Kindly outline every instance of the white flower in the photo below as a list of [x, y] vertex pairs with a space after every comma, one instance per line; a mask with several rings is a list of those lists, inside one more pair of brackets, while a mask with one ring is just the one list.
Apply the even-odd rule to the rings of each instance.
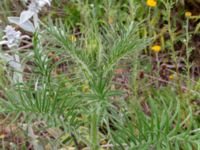
[[8, 21], [11, 23], [15, 24], [22, 28], [23, 30], [33, 33], [35, 32], [35, 28], [33, 24], [30, 20], [28, 20], [22, 24], [20, 24], [20, 17], [8, 17]]
[[4, 31], [5, 32], [5, 36], [3, 36], [3, 41], [0, 41], [0, 45], [5, 44], [11, 49], [12, 48], [18, 48], [20, 43], [22, 39], [27, 38], [29, 38], [29, 36], [25, 35], [21, 36], [21, 32], [20, 31], [16, 31], [14, 27], [13, 29], [13, 27], [8, 25], [8, 27], [7, 25]]
[[[39, 25], [38, 26], [39, 21], [38, 16], [39, 11], [47, 4], [49, 5], [51, 4], [51, 0], [31, 0], [31, 2], [28, 6], [28, 10], [22, 11], [20, 15], [20, 17], [12, 17], [14, 16], [8, 17], [9, 22], [12, 23], [13, 23], [19, 26], [26, 31], [34, 33], [35, 31], [35, 29], [37, 29]], [[33, 23], [29, 20], [33, 17]]]
[[21, 24], [25, 22], [35, 15], [37, 15], [42, 8], [43, 7], [47, 4], [50, 5], [51, 0], [31, 0], [31, 2], [28, 7], [28, 10], [24, 11], [20, 14], [20, 24]]
[[[25, 35], [21, 35], [21, 33], [20, 31], [16, 31], [14, 27], [7, 25], [4, 31], [5, 32], [5, 36], [3, 36], [4, 41], [0, 41], [0, 45], [5, 44], [11, 49], [14, 48], [18, 48], [22, 39], [26, 38], [30, 38], [29, 36]], [[16, 70], [14, 71], [13, 75], [13, 79], [14, 83], [23, 82], [23, 73], [22, 75], [23, 70], [22, 65], [20, 61], [20, 57], [16, 54], [13, 56], [9, 54], [2, 54], [1, 52], [0, 56], [0, 60], [1, 59], [7, 63]]]
[[[51, 0], [36, 0], [37, 1], [36, 4], [37, 2], [40, 8], [41, 6], [41, 8], [47, 4], [50, 6], [51, 2]], [[35, 1], [35, 0], [34, 0], [34, 1]]]

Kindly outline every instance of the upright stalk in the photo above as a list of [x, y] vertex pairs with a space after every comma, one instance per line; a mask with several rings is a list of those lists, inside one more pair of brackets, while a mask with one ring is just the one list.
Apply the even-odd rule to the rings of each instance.
[[186, 39], [185, 43], [186, 47], [186, 57], [187, 61], [186, 59], [187, 74], [187, 79], [188, 77], [187, 82], [187, 86], [191, 86], [190, 77], [190, 68], [189, 59], [191, 51], [189, 48], [189, 38], [190, 40], [189, 33], [189, 28], [188, 30], [189, 26], [189, 18], [187, 17], [185, 31], [186, 29]]
[[13, 77], [14, 83], [24, 82], [23, 81], [22, 66], [20, 62], [20, 57], [16, 54], [14, 54], [14, 60], [16, 61], [15, 66], [16, 64], [15, 68], [15, 72], [14, 70]]
[[175, 64], [176, 73], [177, 77], [176, 81], [178, 86], [178, 91], [180, 95], [180, 97], [182, 97], [182, 93], [181, 80], [179, 76], [178, 77], [179, 73], [178, 62], [177, 60], [175, 48], [174, 49], [175, 38], [174, 34], [172, 30], [171, 19], [171, 3], [168, 2], [167, 6], [168, 20], [168, 31], [170, 36], [171, 46], [173, 60]]
[[91, 116], [91, 130], [90, 128], [91, 132], [91, 143], [92, 141], [91, 146], [91, 150], [98, 150], [99, 149], [98, 136], [98, 117], [96, 109]]

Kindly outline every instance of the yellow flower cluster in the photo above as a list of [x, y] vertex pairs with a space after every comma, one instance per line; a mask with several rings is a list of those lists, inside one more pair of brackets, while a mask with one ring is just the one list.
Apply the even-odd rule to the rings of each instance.
[[152, 7], [156, 7], [157, 3], [157, 1], [155, 0], [147, 0], [146, 3], [147, 6]]

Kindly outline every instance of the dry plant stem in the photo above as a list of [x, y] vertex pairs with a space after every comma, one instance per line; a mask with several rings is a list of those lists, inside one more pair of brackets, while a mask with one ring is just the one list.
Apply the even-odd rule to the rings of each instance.
[[[114, 148], [116, 146], [112, 144], [104, 144], [106, 145], [102, 145], [101, 148]], [[125, 147], [123, 148], [127, 147], [128, 149], [128, 145], [126, 144], [121, 144]]]
[[71, 136], [75, 144], [77, 150], [81, 150], [79, 146], [79, 144], [74, 134], [72, 133], [71, 132]]
[[[178, 85], [172, 82], [165, 80], [164, 80], [160, 78], [155, 77], [147, 74], [144, 74], [145, 77], [149, 78], [162, 82], [172, 85], [176, 87], [178, 86]], [[186, 89], [184, 90], [189, 91], [195, 94], [199, 95], [199, 92], [189, 89], [186, 87], [185, 86], [181, 86], [181, 89]], [[151, 84], [145, 85], [145, 87], [149, 86], [154, 83], [153, 81]]]
[[[168, 31], [170, 36], [171, 44], [172, 55], [175, 65], [176, 73], [177, 77], [176, 81], [178, 86], [178, 91], [182, 100], [183, 97], [181, 85], [181, 80], [179, 76], [178, 63], [177, 57], [176, 56], [176, 52], [174, 47], [174, 43], [175, 39], [174, 34], [172, 30], [171, 19], [171, 7], [170, 9], [168, 5], [167, 11], [168, 13]], [[171, 4], [167, 4], [169, 5]]]
[[[103, 149], [107, 148], [105, 149], [114, 148], [116, 147], [116, 146], [112, 144], [104, 144], [106, 145], [101, 145], [101, 148]], [[123, 146], [128, 148], [128, 145], [126, 144], [122, 144]], [[92, 150], [88, 147], [86, 148], [83, 149], [85, 150]]]
[[30, 48], [34, 45], [31, 43], [30, 43], [26, 45], [18, 48], [17, 50], [21, 50], [29, 48]]
[[[137, 61], [133, 61], [132, 68], [133, 68], [132, 75], [133, 79], [132, 77], [133, 85], [132, 86], [134, 95], [135, 95], [137, 98], [138, 94], [139, 85], [137, 81], [137, 77], [138, 63]], [[137, 54], [133, 56], [135, 58], [132, 60], [137, 60], [138, 56], [138, 54]]]
[[[159, 55], [160, 54], [156, 53], [156, 61], [157, 69], [157, 73], [156, 73], [159, 78], [160, 63], [159, 59]], [[157, 86], [159, 86], [159, 82], [158, 81]]]
[[189, 25], [189, 18], [187, 18], [186, 23], [186, 56], [187, 60], [186, 60], [187, 74], [188, 79], [187, 80], [187, 86], [191, 87], [189, 86], [191, 86], [190, 77], [190, 68], [189, 59], [190, 55], [189, 44], [189, 29], [188, 31]]

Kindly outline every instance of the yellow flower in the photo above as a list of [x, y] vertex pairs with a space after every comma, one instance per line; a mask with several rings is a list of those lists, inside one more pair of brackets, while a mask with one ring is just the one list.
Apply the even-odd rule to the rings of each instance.
[[170, 75], [169, 76], [169, 80], [173, 80], [174, 79], [174, 75], [172, 74]]
[[189, 11], [186, 11], [185, 13], [185, 17], [191, 17], [192, 15], [193, 14]]
[[113, 18], [111, 17], [108, 18], [108, 23], [111, 24], [113, 24]]
[[82, 92], [87, 93], [90, 89], [89, 85], [87, 84], [89, 83], [84, 83], [82, 86]]
[[157, 5], [157, 1], [155, 0], [147, 0], [146, 3], [147, 6], [151, 7], [155, 7]]
[[71, 35], [69, 38], [70, 41], [72, 42], [76, 42], [77, 39], [76, 38], [74, 35]]
[[3, 139], [7, 136], [5, 134], [0, 134], [0, 139]]
[[108, 143], [107, 142], [106, 140], [102, 140], [100, 143], [102, 144], [100, 145], [104, 145]]
[[155, 45], [151, 47], [151, 50], [154, 52], [160, 52], [161, 50], [161, 46], [157, 45]]

